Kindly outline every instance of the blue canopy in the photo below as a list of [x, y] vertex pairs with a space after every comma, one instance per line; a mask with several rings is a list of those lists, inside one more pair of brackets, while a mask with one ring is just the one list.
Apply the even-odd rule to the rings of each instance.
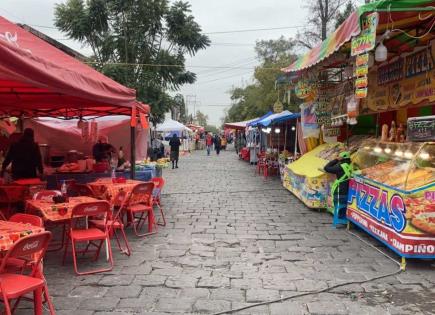
[[300, 113], [294, 114], [287, 110], [283, 111], [283, 112], [270, 115], [257, 121], [255, 125], [256, 126], [268, 126], [274, 124], [279, 123], [293, 119], [299, 118], [300, 117]]
[[247, 127], [252, 126], [257, 126], [259, 121], [260, 121], [267, 118], [268, 117], [274, 114], [272, 113], [274, 112], [270, 111], [261, 117], [252, 121], [247, 124]]

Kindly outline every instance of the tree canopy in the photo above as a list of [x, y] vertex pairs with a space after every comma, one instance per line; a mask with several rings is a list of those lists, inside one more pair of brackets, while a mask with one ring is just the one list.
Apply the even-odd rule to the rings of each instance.
[[115, 80], [129, 87], [136, 89], [138, 99], [151, 105], [152, 111], [152, 121], [156, 123], [162, 120], [165, 112], [169, 111], [171, 106], [177, 102], [166, 92], [177, 90], [184, 84], [195, 82], [196, 78], [195, 74], [185, 69], [185, 55], [194, 56], [199, 50], [204, 49], [210, 45], [209, 37], [201, 33], [201, 28], [192, 15], [189, 4], [182, 1], [171, 2], [167, 0], [68, 0], [64, 3], [55, 5], [55, 25], [70, 38], [90, 46], [93, 52], [92, 60], [94, 67]]
[[[295, 43], [292, 39], [288, 39], [281, 37], [276, 40], [267, 40], [257, 41], [255, 49], [257, 56], [261, 63], [254, 71], [254, 83], [244, 87], [237, 87], [230, 91], [233, 104], [227, 112], [224, 122], [229, 122], [242, 121], [260, 116], [272, 109], [274, 103], [279, 99], [283, 101], [283, 97], [286, 92], [285, 87], [275, 85], [278, 76], [282, 75], [281, 69], [292, 63], [296, 58], [294, 51]], [[289, 104], [288, 99], [283, 102], [285, 108], [295, 112], [298, 108], [293, 104]]]

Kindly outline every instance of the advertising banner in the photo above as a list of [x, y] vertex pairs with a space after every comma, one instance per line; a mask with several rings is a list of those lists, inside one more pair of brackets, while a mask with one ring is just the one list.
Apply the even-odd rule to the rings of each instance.
[[362, 18], [361, 23], [362, 21], [362, 30], [360, 35], [352, 39], [351, 46], [351, 55], [354, 56], [370, 51], [375, 48], [376, 40], [376, 29], [378, 24], [379, 16], [376, 12], [368, 15]]
[[357, 177], [349, 182], [347, 217], [350, 221], [385, 244], [399, 255], [408, 258], [422, 258], [431, 259], [435, 258], [435, 183], [423, 189], [410, 192], [398, 191], [391, 187], [361, 177]]

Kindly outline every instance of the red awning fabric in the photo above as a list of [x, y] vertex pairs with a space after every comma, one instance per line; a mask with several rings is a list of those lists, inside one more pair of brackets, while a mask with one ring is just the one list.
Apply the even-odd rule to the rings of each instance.
[[136, 91], [126, 87], [105, 76], [94, 69], [59, 50], [53, 46], [15, 24], [0, 16], [0, 115], [18, 115], [25, 114], [31, 116], [61, 116], [67, 118], [82, 116], [96, 116], [130, 114], [134, 105], [141, 112], [149, 114], [149, 106], [136, 102]]

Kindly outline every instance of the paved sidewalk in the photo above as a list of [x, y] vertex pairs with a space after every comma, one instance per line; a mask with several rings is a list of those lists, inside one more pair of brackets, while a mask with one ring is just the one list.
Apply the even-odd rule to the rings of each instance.
[[[59, 314], [211, 314], [311, 291], [323, 289], [345, 282], [360, 281], [395, 271], [398, 266], [344, 230], [331, 228], [331, 215], [308, 209], [282, 187], [278, 180], [264, 180], [254, 174], [254, 167], [237, 159], [233, 151], [207, 157], [204, 150], [180, 159], [179, 170], [164, 169], [164, 176], [168, 183], [163, 198], [168, 224], [166, 228], [160, 228], [159, 233], [141, 240], [130, 235], [134, 255], [129, 258], [118, 253], [114, 246], [115, 268], [111, 273], [82, 277], [75, 276], [70, 260], [64, 268], [59, 265], [60, 254], [50, 254], [45, 266], [49, 287]], [[303, 296], [288, 301], [246, 309], [236, 314], [435, 314], [435, 262], [417, 262], [410, 262], [407, 272], [376, 281], [345, 286], [326, 293]], [[365, 239], [383, 249], [380, 245], [363, 234], [358, 233]]]

